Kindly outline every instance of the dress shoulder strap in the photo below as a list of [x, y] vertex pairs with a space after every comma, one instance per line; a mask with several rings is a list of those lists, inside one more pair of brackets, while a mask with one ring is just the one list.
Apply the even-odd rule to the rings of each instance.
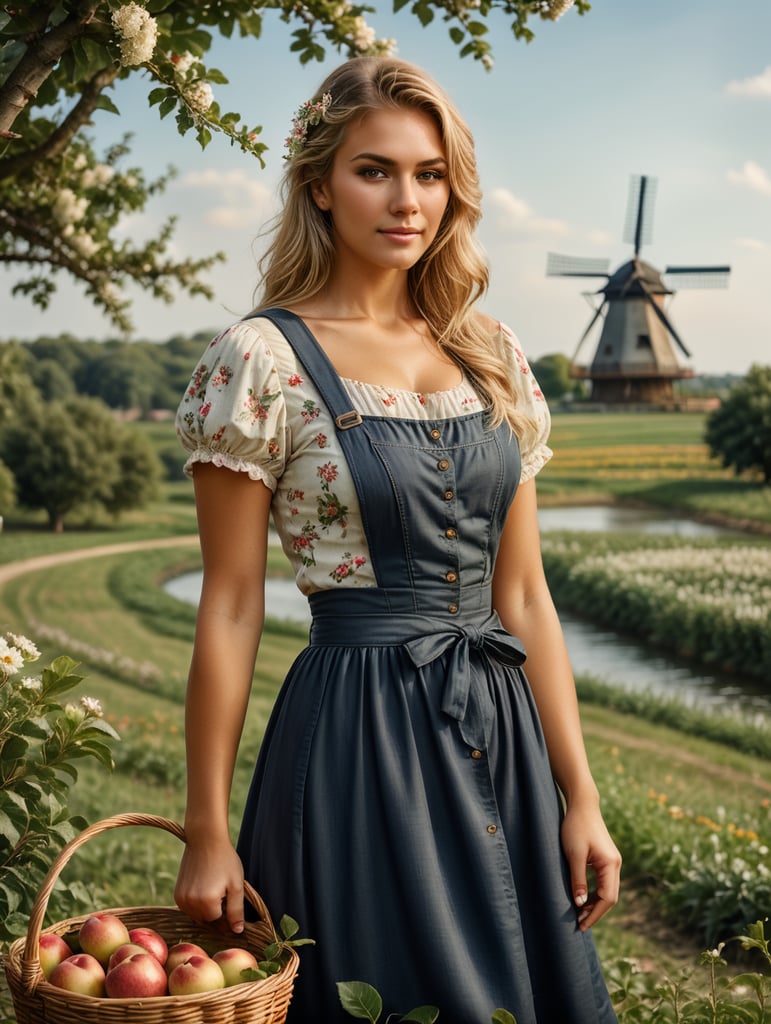
[[257, 311], [245, 319], [266, 318], [277, 326], [291, 346], [302, 363], [332, 415], [337, 431], [345, 431], [362, 423], [362, 419], [358, 410], [352, 408], [350, 398], [340, 378], [326, 354], [303, 320], [295, 314], [285, 309], [273, 307]]

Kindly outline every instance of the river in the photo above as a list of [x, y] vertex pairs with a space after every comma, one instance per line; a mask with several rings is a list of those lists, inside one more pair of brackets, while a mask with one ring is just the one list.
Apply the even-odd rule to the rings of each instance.
[[[723, 674], [650, 648], [628, 637], [561, 611], [560, 617], [575, 674], [591, 674], [616, 685], [678, 697], [693, 705], [740, 709], [747, 713], [771, 717], [771, 696], [757, 679]], [[684, 538], [726, 536], [729, 532], [720, 527], [681, 518], [665, 517], [655, 511], [623, 507], [588, 506], [542, 508], [539, 513], [540, 528], [545, 532], [564, 529], [597, 532], [627, 530], [655, 534], [675, 534]], [[303, 623], [309, 623], [307, 602], [290, 579], [269, 579], [266, 584], [271, 617]], [[193, 572], [168, 581], [165, 590], [177, 599], [197, 604], [200, 595], [201, 573]]]

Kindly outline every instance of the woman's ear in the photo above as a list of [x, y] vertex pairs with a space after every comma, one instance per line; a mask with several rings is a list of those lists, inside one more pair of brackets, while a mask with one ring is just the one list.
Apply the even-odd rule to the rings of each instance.
[[330, 206], [328, 192], [324, 181], [319, 180], [312, 183], [310, 187], [313, 200], [319, 209], [323, 211], [329, 210]]

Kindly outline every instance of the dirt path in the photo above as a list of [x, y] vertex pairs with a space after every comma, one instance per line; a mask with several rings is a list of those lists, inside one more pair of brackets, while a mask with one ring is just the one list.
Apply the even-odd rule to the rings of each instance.
[[128, 553], [141, 550], [190, 546], [198, 543], [198, 536], [195, 534], [168, 538], [162, 538], [144, 541], [125, 542], [44, 555], [0, 565], [0, 585], [25, 574], [85, 559]]

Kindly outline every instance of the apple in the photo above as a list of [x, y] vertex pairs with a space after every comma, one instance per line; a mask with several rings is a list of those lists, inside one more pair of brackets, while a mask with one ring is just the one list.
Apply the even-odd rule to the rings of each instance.
[[53, 968], [49, 980], [52, 985], [79, 994], [100, 997], [105, 995], [105, 975], [103, 967], [96, 958], [85, 952], [73, 955], [62, 961]]
[[130, 941], [143, 947], [154, 956], [163, 966], [168, 956], [168, 947], [166, 942], [158, 932], [150, 928], [144, 927], [140, 927], [129, 930]]
[[234, 947], [216, 952], [212, 958], [219, 966], [222, 971], [227, 987], [245, 982], [241, 972], [247, 970], [259, 970], [258, 960], [248, 950], [238, 947]]
[[219, 965], [209, 956], [192, 955], [188, 959], [174, 967], [168, 977], [169, 993], [174, 996], [201, 993], [225, 988], [225, 978]]
[[80, 927], [79, 936], [80, 947], [82, 951], [94, 957], [104, 966], [108, 964], [110, 956], [120, 946], [130, 942], [128, 930], [122, 920], [116, 916], [106, 913], [99, 913], [89, 917]]
[[164, 968], [152, 954], [140, 947], [139, 952], [132, 952], [107, 972], [105, 983], [107, 996], [111, 998], [145, 998], [167, 995], [167, 977]]
[[188, 942], [182, 942], [173, 946], [169, 951], [167, 959], [164, 966], [168, 975], [178, 965], [185, 962], [192, 955], [207, 957], [208, 955], [204, 949], [198, 945]]
[[44, 977], [48, 980], [54, 967], [65, 959], [73, 955], [73, 951], [62, 937], [54, 933], [41, 934], [39, 942], [39, 958]]
[[107, 973], [125, 959], [134, 954], [148, 952], [145, 948], [138, 944], [130, 942], [118, 947], [111, 955], [106, 968]]

